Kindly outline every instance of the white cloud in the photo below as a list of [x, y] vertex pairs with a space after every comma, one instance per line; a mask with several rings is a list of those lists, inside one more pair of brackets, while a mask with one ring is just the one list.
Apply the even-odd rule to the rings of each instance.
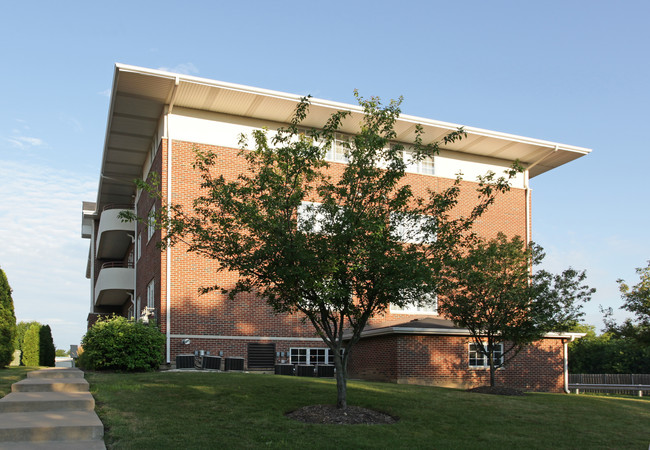
[[71, 344], [77, 344], [84, 333], [89, 304], [89, 282], [84, 278], [88, 251], [88, 241], [81, 238], [81, 201], [94, 199], [96, 195], [96, 181], [86, 176], [35, 165], [5, 160], [0, 162], [0, 191], [4, 197], [0, 207], [0, 265], [6, 273], [13, 292], [14, 304], [18, 321], [36, 320], [42, 323], [50, 324], [56, 345], [62, 349]]
[[17, 148], [23, 149], [27, 149], [33, 147], [37, 147], [44, 146], [45, 142], [39, 138], [24, 136], [13, 136], [4, 139]]
[[109, 88], [98, 92], [99, 95], [106, 97], [110, 97], [111, 93], [111, 89]]
[[173, 67], [162, 67], [158, 68], [158, 70], [176, 73], [184, 74], [188, 75], [200, 73], [198, 69], [193, 63], [189, 62], [187, 63], [182, 63], [177, 65]]

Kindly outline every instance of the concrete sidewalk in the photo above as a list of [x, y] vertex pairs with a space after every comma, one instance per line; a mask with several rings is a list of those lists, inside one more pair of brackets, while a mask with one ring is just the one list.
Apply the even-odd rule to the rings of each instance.
[[88, 385], [81, 370], [72, 368], [49, 368], [28, 373], [27, 378], [12, 385], [12, 392], [0, 400], [0, 449], [106, 449], [103, 440], [104, 427], [94, 411], [95, 402], [88, 390]]

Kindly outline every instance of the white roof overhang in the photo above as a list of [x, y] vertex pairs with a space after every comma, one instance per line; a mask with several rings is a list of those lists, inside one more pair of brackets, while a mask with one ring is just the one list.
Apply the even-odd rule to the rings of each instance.
[[[134, 193], [133, 179], [138, 178], [160, 118], [168, 105], [228, 114], [281, 123], [289, 122], [302, 96], [190, 76], [120, 64], [116, 64], [108, 118], [97, 203], [98, 211], [108, 203], [130, 204]], [[518, 160], [529, 169], [531, 178], [589, 153], [589, 149], [465, 126], [468, 137], [443, 147], [448, 150], [511, 161]], [[312, 98], [309, 113], [303, 125], [310, 127], [321, 127], [335, 110], [344, 110], [352, 112], [342, 124], [341, 132], [355, 134], [363, 117], [363, 110], [358, 106]], [[425, 142], [439, 140], [449, 132], [457, 129], [461, 125], [401, 114], [396, 124], [397, 140], [409, 143], [414, 138], [417, 123], [423, 126]]]
[[[369, 328], [361, 332], [361, 338], [400, 334], [403, 335], [435, 335], [458, 336], [472, 336], [469, 330], [461, 328], [439, 327], [440, 328], [430, 327], [396, 326], [387, 326], [389, 327]], [[584, 337], [587, 333], [565, 332], [549, 332], [544, 334], [543, 338], [550, 339], [567, 339], [572, 341]], [[349, 339], [351, 336], [351, 332], [346, 332], [343, 339]]]

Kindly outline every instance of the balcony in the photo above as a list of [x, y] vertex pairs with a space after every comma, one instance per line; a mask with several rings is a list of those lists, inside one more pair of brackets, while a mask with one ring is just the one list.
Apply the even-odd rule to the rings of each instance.
[[100, 217], [96, 248], [96, 258], [102, 260], [119, 260], [124, 258], [129, 247], [132, 242], [132, 238], [135, 234], [135, 222], [123, 222], [118, 216], [123, 210], [133, 211], [133, 207], [126, 205], [108, 205], [103, 210]]
[[132, 265], [119, 262], [111, 262], [102, 265], [95, 287], [95, 306], [117, 306], [121, 305], [130, 298], [129, 294], [132, 294], [134, 289], [134, 269]]

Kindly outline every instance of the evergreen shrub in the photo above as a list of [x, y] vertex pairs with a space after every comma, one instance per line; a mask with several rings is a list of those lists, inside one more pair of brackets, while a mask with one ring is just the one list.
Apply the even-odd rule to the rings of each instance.
[[79, 356], [78, 365], [86, 369], [95, 370], [138, 371], [149, 371], [157, 369], [164, 360], [163, 352], [165, 337], [153, 323], [147, 324], [137, 321], [129, 320], [120, 316], [112, 316], [104, 318], [100, 318], [88, 331], [82, 340], [83, 353]]

